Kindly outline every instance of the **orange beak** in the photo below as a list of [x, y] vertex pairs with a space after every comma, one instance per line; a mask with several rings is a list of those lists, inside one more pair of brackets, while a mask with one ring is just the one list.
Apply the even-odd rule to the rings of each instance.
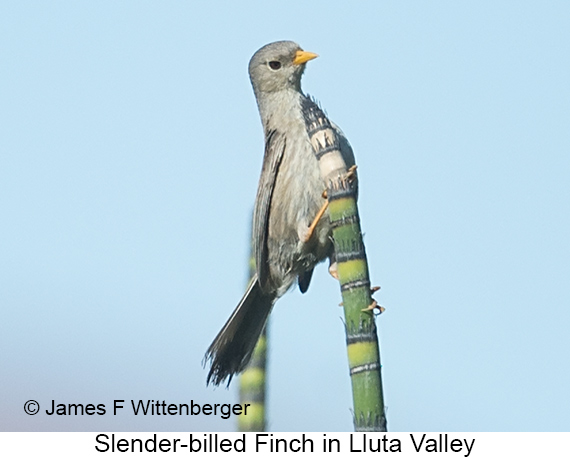
[[305, 63], [318, 57], [318, 55], [317, 54], [305, 51], [299, 50], [298, 52], [297, 50], [295, 57], [293, 61], [293, 64], [298, 65]]

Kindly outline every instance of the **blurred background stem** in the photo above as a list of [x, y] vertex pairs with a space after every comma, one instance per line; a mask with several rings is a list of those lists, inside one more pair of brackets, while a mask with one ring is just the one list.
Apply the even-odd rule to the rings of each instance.
[[[238, 431], [249, 432], [257, 432], [266, 430], [266, 408], [265, 404], [266, 382], [267, 342], [267, 331], [269, 319], [256, 345], [251, 359], [246, 368], [241, 374], [239, 380], [239, 401], [241, 405], [249, 404], [246, 414], [238, 415]], [[251, 279], [255, 273], [255, 260], [253, 254], [253, 249], [251, 244], [249, 264], [249, 278]]]

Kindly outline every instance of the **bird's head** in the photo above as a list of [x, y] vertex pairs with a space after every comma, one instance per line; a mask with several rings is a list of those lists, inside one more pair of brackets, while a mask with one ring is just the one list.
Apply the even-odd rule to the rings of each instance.
[[302, 50], [299, 45], [291, 41], [278, 41], [264, 46], [255, 53], [251, 59], [249, 65], [249, 74], [255, 93], [274, 92], [289, 89], [300, 91], [300, 80], [305, 67], [306, 62], [319, 56], [316, 54]]

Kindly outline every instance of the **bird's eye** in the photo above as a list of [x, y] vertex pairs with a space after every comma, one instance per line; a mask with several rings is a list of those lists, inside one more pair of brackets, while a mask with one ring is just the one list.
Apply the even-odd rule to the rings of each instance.
[[281, 68], [281, 63], [278, 61], [271, 61], [270, 60], [269, 65], [272, 70], [277, 70]]

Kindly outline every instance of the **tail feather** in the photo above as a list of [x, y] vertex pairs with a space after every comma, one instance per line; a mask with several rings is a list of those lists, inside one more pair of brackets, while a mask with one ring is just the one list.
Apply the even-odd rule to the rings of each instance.
[[228, 386], [233, 376], [244, 369], [250, 359], [258, 339], [262, 332], [272, 308], [276, 297], [263, 292], [256, 275], [250, 283], [248, 288], [240, 302], [224, 326], [218, 334], [206, 352], [204, 362], [210, 361], [210, 368], [207, 378], [207, 384], [211, 382], [215, 385], [219, 385], [227, 379]]

